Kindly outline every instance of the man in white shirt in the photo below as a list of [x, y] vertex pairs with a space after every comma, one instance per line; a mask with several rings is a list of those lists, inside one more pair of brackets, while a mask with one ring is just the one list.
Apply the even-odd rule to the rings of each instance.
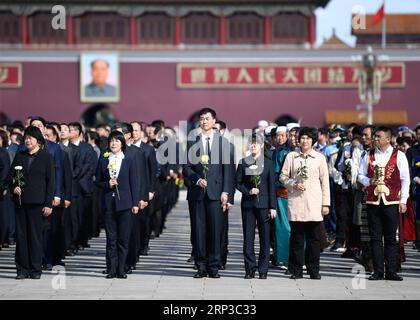
[[[369, 280], [382, 280], [384, 276], [384, 261], [385, 263], [385, 279], [388, 280], [400, 281], [404, 279], [396, 273], [398, 262], [398, 244], [396, 240], [396, 233], [399, 223], [399, 214], [405, 213], [407, 209], [406, 204], [409, 194], [410, 179], [408, 163], [405, 154], [391, 146], [392, 130], [387, 127], [378, 127], [374, 135], [374, 144], [375, 148], [370, 151], [368, 155], [361, 160], [359, 170], [358, 181], [367, 187], [367, 208], [373, 260], [374, 268], [374, 272], [369, 278]], [[382, 238], [384, 238], [384, 245]]]

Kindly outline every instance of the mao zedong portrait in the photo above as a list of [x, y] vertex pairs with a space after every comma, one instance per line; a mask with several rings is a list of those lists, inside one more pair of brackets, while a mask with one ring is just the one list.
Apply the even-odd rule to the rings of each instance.
[[85, 86], [85, 97], [116, 97], [116, 87], [113, 85], [107, 83], [109, 72], [109, 65], [108, 61], [101, 59], [96, 59], [91, 62], [91, 72], [92, 82]]

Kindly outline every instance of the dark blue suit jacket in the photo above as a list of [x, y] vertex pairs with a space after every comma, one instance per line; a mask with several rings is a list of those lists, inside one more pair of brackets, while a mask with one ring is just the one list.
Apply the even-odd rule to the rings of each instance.
[[257, 161], [258, 165], [264, 163], [262, 173], [260, 174], [261, 180], [259, 187], [258, 187], [260, 191], [258, 196], [249, 194], [250, 190], [255, 187], [251, 179], [252, 175], [246, 169], [253, 165], [255, 160], [250, 156], [245, 158], [240, 161], [236, 174], [236, 187], [242, 194], [241, 206], [248, 208], [252, 207], [261, 208], [276, 209], [275, 177], [274, 166], [272, 160], [262, 155], [264, 157], [264, 161]]
[[116, 211], [121, 211], [137, 207], [140, 200], [140, 185], [137, 177], [136, 166], [133, 159], [126, 156], [122, 161], [122, 162], [118, 177], [117, 177], [120, 200], [118, 200], [117, 193], [115, 188], [111, 189], [109, 185], [110, 176], [108, 168], [109, 158], [104, 158], [100, 159], [96, 175], [96, 184], [105, 191], [103, 193], [105, 209], [107, 211], [113, 211], [113, 204], [114, 202]]

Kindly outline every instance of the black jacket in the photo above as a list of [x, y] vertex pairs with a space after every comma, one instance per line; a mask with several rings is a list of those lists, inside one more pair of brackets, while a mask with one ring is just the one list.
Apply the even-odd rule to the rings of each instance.
[[[241, 206], [248, 208], [252, 207], [261, 208], [276, 209], [275, 177], [273, 162], [271, 159], [263, 156], [263, 161], [261, 158], [256, 162], [259, 166], [260, 178], [260, 183], [258, 187], [259, 191], [259, 195], [250, 195], [249, 193], [251, 189], [255, 187], [255, 185], [252, 181], [252, 171], [248, 168], [256, 163], [251, 156], [248, 156], [240, 161], [236, 174], [236, 187], [242, 194]], [[263, 163], [263, 168], [261, 174], [261, 164]]]
[[10, 169], [10, 158], [8, 152], [6, 148], [0, 148], [0, 200], [4, 199], [3, 198], [3, 193], [5, 189], [7, 189], [6, 183], [6, 179]]
[[[16, 174], [16, 170], [14, 168], [17, 166], [22, 166], [23, 168], [22, 172], [24, 177], [25, 184], [22, 188], [22, 204], [33, 204], [51, 208], [54, 196], [55, 184], [55, 166], [53, 157], [46, 149], [40, 149], [34, 159], [28, 171], [29, 159], [29, 155], [27, 151], [17, 152], [11, 167], [7, 178], [7, 182], [10, 187], [12, 193], [17, 184], [18, 183], [13, 183], [13, 178]], [[19, 200], [18, 195], [14, 195], [14, 200], [16, 204]]]

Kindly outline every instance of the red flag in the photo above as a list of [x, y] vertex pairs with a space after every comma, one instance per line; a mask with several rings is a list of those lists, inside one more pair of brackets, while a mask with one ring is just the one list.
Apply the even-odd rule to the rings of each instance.
[[384, 18], [385, 14], [385, 1], [376, 13], [373, 18], [373, 22], [372, 20], [373, 25], [375, 25], [381, 21]]

